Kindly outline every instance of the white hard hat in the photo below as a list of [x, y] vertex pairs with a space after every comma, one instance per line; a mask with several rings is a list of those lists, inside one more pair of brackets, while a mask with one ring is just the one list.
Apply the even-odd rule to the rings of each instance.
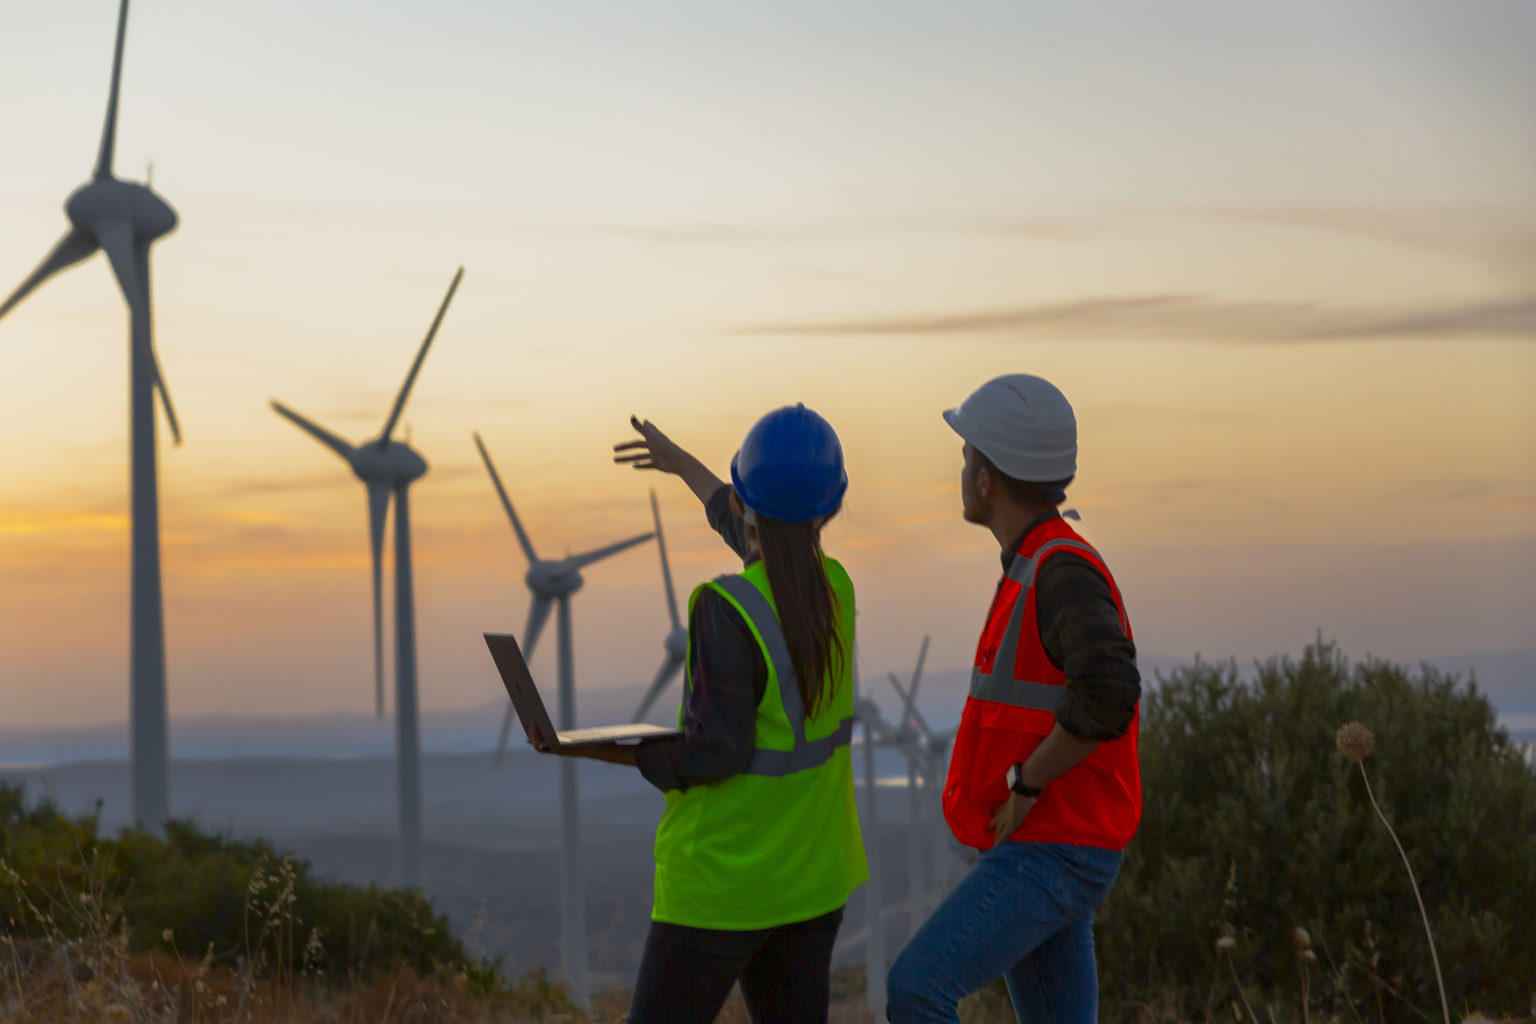
[[959, 408], [943, 412], [944, 419], [957, 433], [994, 463], [1001, 472], [1015, 479], [1034, 482], [1053, 482], [1073, 477], [1076, 472], [1076, 420], [1070, 404], [1058, 388], [1042, 378], [1024, 374], [1009, 374], [993, 379], [973, 392]]

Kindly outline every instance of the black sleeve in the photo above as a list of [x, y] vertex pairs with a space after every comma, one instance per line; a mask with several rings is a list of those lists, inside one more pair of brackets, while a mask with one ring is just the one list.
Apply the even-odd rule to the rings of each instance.
[[723, 485], [712, 494], [705, 507], [707, 519], [710, 527], [716, 531], [731, 549], [745, 562], [750, 557], [750, 550], [747, 543], [745, 522], [742, 517], [734, 512], [730, 503], [731, 485]]
[[663, 792], [720, 781], [747, 769], [755, 746], [755, 711], [766, 691], [767, 671], [760, 648], [740, 613], [720, 594], [707, 589], [695, 603], [689, 622], [691, 683], [683, 718], [682, 737], [643, 744], [637, 752], [637, 764], [644, 778]]
[[1066, 551], [1045, 559], [1036, 578], [1037, 623], [1047, 656], [1068, 677], [1065, 695], [1055, 714], [1058, 723], [1070, 734], [1085, 740], [1112, 740], [1124, 735], [1132, 719], [1141, 690], [1134, 645], [1121, 626], [1119, 614], [1107, 580], [1091, 563]]

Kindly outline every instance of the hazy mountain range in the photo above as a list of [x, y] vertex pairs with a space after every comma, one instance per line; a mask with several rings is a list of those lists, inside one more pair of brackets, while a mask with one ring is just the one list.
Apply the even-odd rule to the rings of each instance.
[[[172, 719], [171, 736], [173, 757], [192, 760], [257, 757], [371, 757], [391, 754], [394, 744], [392, 717], [378, 718], [363, 711], [300, 717], [220, 715]], [[1475, 675], [1480, 690], [1487, 694], [1515, 740], [1536, 742], [1536, 648], [1438, 658], [1429, 662], [1444, 671]], [[0, 724], [0, 764], [55, 764], [76, 761], [123, 760], [128, 756], [126, 726], [121, 721], [81, 727], [17, 727]], [[423, 712], [421, 744], [425, 753], [468, 754], [493, 749], [505, 704], [494, 698], [474, 707]], [[957, 723], [969, 675], [967, 668], [927, 672], [920, 690], [919, 707], [933, 728], [944, 728]], [[630, 719], [640, 694], [626, 690], [578, 691], [578, 724], [609, 724]], [[899, 716], [900, 702], [883, 676], [866, 671], [866, 686], [890, 720]], [[1148, 683], [1184, 664], [1187, 659], [1145, 654], [1139, 661]], [[674, 689], [660, 701], [651, 719], [662, 722], [678, 692]], [[553, 710], [553, 686], [544, 685], [545, 695]], [[514, 730], [513, 744], [522, 745], [521, 735]], [[1253, 666], [1238, 665], [1246, 673]]]

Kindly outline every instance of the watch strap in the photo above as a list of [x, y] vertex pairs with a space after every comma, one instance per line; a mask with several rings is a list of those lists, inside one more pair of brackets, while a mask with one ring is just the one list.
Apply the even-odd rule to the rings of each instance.
[[1022, 765], [1011, 765], [1006, 776], [1011, 791], [1016, 794], [1028, 798], [1038, 798], [1043, 792], [1044, 786], [1037, 787], [1028, 785], [1023, 781]]

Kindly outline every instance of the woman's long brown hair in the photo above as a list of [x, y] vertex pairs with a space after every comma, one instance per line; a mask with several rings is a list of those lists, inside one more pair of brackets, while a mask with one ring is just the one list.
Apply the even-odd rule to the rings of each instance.
[[821, 560], [820, 529], [824, 521], [791, 522], [760, 515], [756, 516], [756, 530], [761, 553], [807, 716], [813, 716], [830, 696], [850, 653], [844, 650], [838, 629], [839, 603]]

